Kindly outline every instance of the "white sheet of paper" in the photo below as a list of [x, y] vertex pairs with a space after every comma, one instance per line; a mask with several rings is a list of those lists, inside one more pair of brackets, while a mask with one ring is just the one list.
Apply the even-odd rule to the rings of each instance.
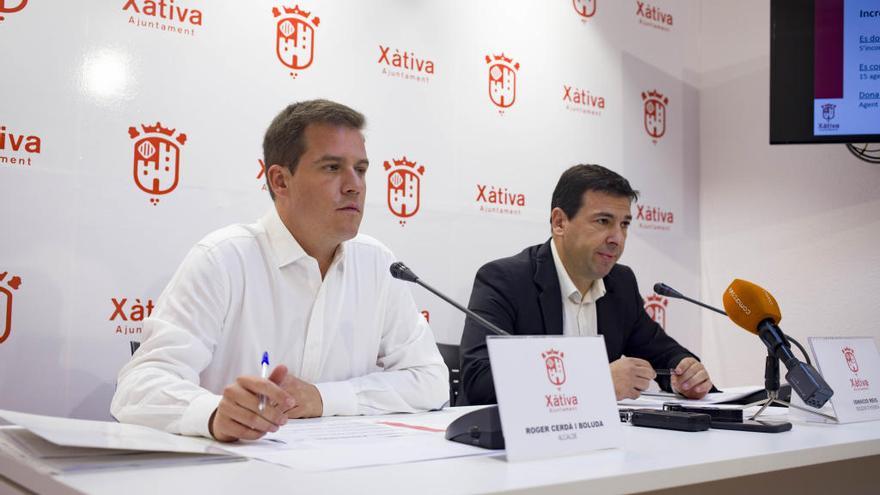
[[508, 460], [517, 461], [576, 454], [601, 449], [618, 447], [622, 445], [622, 433], [603, 337], [530, 336], [526, 337], [490, 337], [487, 342]]
[[0, 410], [0, 417], [11, 423], [22, 427], [50, 442], [62, 446], [143, 451], [228, 455], [226, 451], [217, 447], [215, 442], [205, 439], [175, 435], [144, 426], [109, 422], [64, 418]]
[[444, 436], [446, 425], [466, 411], [448, 410], [412, 415], [393, 415], [369, 418], [320, 418], [290, 421], [278, 431], [254, 442], [240, 442], [226, 447], [230, 452], [305, 471], [323, 471], [380, 465], [396, 464], [454, 457], [485, 455], [495, 455], [503, 453], [448, 441]]
[[617, 403], [620, 405], [642, 405], [648, 403], [654, 403], [661, 406], [664, 403], [676, 403], [684, 405], [700, 405], [721, 404], [737, 400], [756, 392], [764, 390], [764, 386], [743, 386], [739, 387], [724, 387], [722, 392], [709, 393], [703, 399], [688, 399], [678, 394], [663, 392], [644, 392], [641, 397], [635, 401], [624, 400]]
[[324, 418], [296, 420], [290, 421], [276, 432], [268, 434], [260, 440], [239, 442], [228, 446], [229, 450], [238, 454], [261, 458], [265, 453], [295, 450], [316, 449], [332, 446], [367, 444], [374, 444], [382, 440], [407, 436], [415, 436], [425, 434], [417, 430], [398, 428], [361, 419], [345, 418], [349, 420], [328, 420]]

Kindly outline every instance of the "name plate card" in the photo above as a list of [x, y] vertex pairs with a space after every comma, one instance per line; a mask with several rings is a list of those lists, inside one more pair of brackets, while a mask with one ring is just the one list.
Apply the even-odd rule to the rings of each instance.
[[524, 337], [488, 337], [487, 342], [508, 461], [517, 461], [576, 454], [601, 449], [620, 447], [622, 443], [622, 431], [603, 337], [528, 336]]
[[[872, 337], [810, 337], [809, 342], [816, 367], [833, 390], [834, 394], [829, 401], [830, 407], [840, 423], [880, 420], [880, 354]], [[810, 421], [832, 422], [819, 416], [806, 413], [796, 415]], [[792, 402], [812, 410], [801, 401], [793, 393]], [[827, 404], [821, 411], [831, 413]]]

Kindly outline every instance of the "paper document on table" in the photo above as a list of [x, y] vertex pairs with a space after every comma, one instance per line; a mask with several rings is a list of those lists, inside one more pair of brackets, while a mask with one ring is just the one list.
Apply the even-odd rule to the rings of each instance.
[[175, 435], [155, 429], [138, 425], [55, 417], [0, 410], [0, 417], [12, 424], [20, 426], [50, 442], [60, 446], [145, 451], [222, 455], [229, 455], [226, 451], [220, 448], [212, 440]]
[[629, 399], [618, 401], [618, 405], [626, 406], [655, 407], [661, 407], [665, 403], [675, 403], [687, 405], [700, 405], [721, 404], [738, 400], [749, 395], [759, 391], [764, 390], [763, 387], [749, 386], [733, 387], [726, 388], [724, 392], [716, 392], [707, 394], [703, 399], [688, 399], [681, 395], [667, 392], [644, 392], [639, 399], [633, 400]]
[[404, 415], [384, 416], [371, 419], [357, 418], [321, 418], [291, 421], [277, 432], [266, 435], [263, 439], [251, 442], [241, 442], [226, 447], [230, 452], [306, 471], [321, 471], [390, 464], [395, 464], [454, 457], [495, 454], [499, 452], [447, 441], [444, 436], [445, 426], [459, 415], [461, 411], [445, 416], [438, 422], [435, 417], [421, 423], [417, 417], [429, 418], [431, 414], [444, 415], [445, 411], [422, 415]]
[[245, 458], [231, 455], [213, 455], [166, 452], [155, 452], [131, 450], [61, 446], [48, 441], [30, 431], [18, 426], [0, 426], [0, 453], [39, 472], [51, 474], [125, 468], [174, 466], [245, 460]]
[[378, 440], [418, 434], [418, 431], [396, 428], [389, 426], [361, 420], [340, 421], [319, 418], [315, 419], [292, 420], [276, 432], [269, 433], [260, 440], [241, 442], [229, 446], [228, 449], [239, 454], [257, 458], [262, 454], [271, 452], [318, 448], [324, 445], [372, 443]]

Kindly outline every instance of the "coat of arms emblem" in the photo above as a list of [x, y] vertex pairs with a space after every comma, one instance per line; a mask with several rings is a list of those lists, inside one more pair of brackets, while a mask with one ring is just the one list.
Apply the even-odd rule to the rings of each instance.
[[644, 104], [644, 127], [648, 135], [652, 137], [655, 143], [664, 135], [666, 131], [668, 98], [655, 90], [648, 92], [644, 92], [641, 94]]
[[666, 328], [666, 308], [668, 304], [668, 299], [664, 297], [655, 294], [651, 294], [645, 300], [645, 309], [650, 318], [660, 325], [662, 327]]
[[830, 122], [831, 120], [835, 118], [836, 112], [836, 104], [827, 103], [821, 106], [823, 112], [822, 115], [825, 120]]
[[[179, 180], [180, 156], [180, 147], [186, 143], [187, 137], [183, 132], [174, 138], [176, 130], [163, 127], [159, 121], [153, 126], [141, 125], [142, 133], [135, 127], [129, 127], [129, 138], [138, 139], [134, 143], [133, 174], [136, 185], [143, 191], [154, 196], [158, 196], [170, 193], [177, 187]], [[157, 197], [151, 197], [150, 201], [154, 206], [160, 201]]]
[[[314, 57], [315, 29], [320, 23], [320, 18], [316, 16], [312, 17], [310, 12], [305, 11], [296, 6], [294, 8], [282, 7], [280, 10], [277, 6], [272, 9], [273, 15], [277, 20], [276, 27], [276, 54], [279, 61], [285, 66], [295, 71], [308, 68], [312, 64]], [[296, 77], [297, 73], [292, 71], [289, 75]]]
[[842, 349], [848, 368], [854, 373], [857, 373], [859, 370], [859, 366], [856, 358], [854, 349], [847, 347]]
[[514, 103], [516, 99], [516, 74], [520, 67], [520, 63], [514, 63], [512, 59], [502, 55], [485, 56], [485, 60], [488, 65], [488, 89], [490, 100], [497, 106], [503, 109], [511, 107]]
[[383, 167], [388, 172], [387, 181], [387, 203], [390, 211], [396, 216], [400, 218], [399, 222], [401, 226], [405, 225], [406, 219], [416, 214], [420, 207], [420, 181], [425, 169], [423, 165], [416, 167], [416, 162], [408, 160], [405, 156], [398, 160], [385, 161]]
[[542, 358], [544, 358], [545, 366], [548, 379], [553, 386], [561, 386], [566, 380], [566, 374], [563, 360], [564, 356], [564, 353], [557, 350], [551, 349], [541, 354]]

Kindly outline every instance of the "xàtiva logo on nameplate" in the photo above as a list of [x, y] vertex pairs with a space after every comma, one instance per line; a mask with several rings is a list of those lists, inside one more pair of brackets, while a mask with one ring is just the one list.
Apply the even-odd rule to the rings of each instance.
[[621, 429], [603, 337], [531, 337], [490, 337], [487, 342], [508, 460], [516, 461], [575, 454], [595, 450], [621, 446]]

